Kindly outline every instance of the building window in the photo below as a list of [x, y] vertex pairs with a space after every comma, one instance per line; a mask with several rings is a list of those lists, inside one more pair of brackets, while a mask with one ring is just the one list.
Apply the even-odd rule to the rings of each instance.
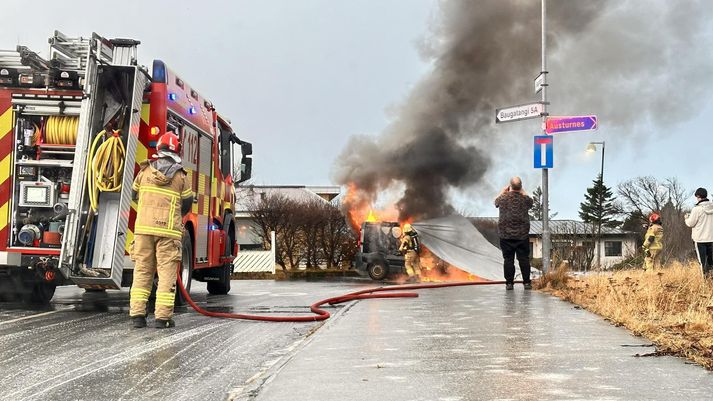
[[571, 249], [573, 246], [573, 242], [569, 240], [552, 239], [552, 248], [553, 250], [562, 252]]
[[622, 242], [620, 241], [605, 241], [605, 256], [608, 257], [621, 257], [622, 255]]
[[534, 256], [534, 244], [533, 242], [529, 242], [529, 252], [530, 258], [533, 258]]

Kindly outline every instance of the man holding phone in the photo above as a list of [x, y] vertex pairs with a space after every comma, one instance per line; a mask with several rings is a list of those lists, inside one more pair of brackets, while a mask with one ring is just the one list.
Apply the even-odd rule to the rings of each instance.
[[513, 177], [508, 186], [504, 188], [495, 200], [495, 205], [499, 210], [499, 219], [498, 228], [501, 249], [504, 259], [504, 273], [507, 290], [513, 290], [515, 271], [514, 259], [517, 257], [525, 289], [531, 289], [530, 272], [530, 262], [529, 233], [530, 227], [529, 212], [533, 204], [533, 199], [524, 191], [520, 177]]

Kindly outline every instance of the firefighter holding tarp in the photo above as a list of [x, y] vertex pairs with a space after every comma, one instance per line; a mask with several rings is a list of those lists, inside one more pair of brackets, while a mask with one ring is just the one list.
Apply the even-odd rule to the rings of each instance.
[[400, 246], [399, 251], [404, 255], [405, 263], [405, 268], [410, 280], [419, 281], [421, 273], [419, 253], [420, 249], [418, 237], [411, 224], [404, 224], [403, 231], [400, 241]]
[[172, 132], [167, 132], [159, 138], [157, 145], [157, 154], [153, 161], [143, 161], [140, 165], [140, 170], [135, 179], [132, 188], [138, 201], [134, 240], [131, 255], [135, 263], [132, 286], [130, 292], [130, 314], [134, 327], [140, 328], [146, 326], [146, 304], [150, 296], [155, 274], [159, 274], [156, 295], [155, 328], [167, 328], [175, 325], [172, 319], [176, 292], [177, 268], [182, 256], [182, 238], [184, 229], [182, 216], [189, 212], [193, 201], [192, 188], [181, 162], [179, 138]]

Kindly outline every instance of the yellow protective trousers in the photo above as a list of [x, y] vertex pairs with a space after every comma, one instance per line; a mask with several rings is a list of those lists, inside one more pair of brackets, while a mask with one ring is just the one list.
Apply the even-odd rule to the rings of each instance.
[[158, 281], [156, 294], [155, 313], [156, 319], [167, 320], [172, 318], [176, 292], [176, 278], [178, 264], [181, 260], [182, 248], [180, 240], [150, 235], [135, 234], [131, 257], [135, 263], [132, 286], [130, 292], [130, 316], [146, 316], [146, 305], [149, 298], [156, 273], [158, 273]]
[[407, 250], [404, 256], [406, 271], [409, 277], [417, 276], [421, 276], [420, 259], [418, 253], [414, 250]]
[[660, 257], [659, 257], [661, 249], [649, 249], [650, 256], [645, 257], [645, 261], [644, 268], [647, 271], [652, 271], [655, 269], [660, 267]]

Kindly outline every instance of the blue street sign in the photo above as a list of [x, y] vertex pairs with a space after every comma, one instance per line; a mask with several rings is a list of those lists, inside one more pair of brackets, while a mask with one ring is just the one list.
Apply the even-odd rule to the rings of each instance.
[[564, 132], [597, 130], [598, 126], [597, 115], [588, 115], [586, 116], [553, 117], [547, 117], [546, 122], [546, 132], [549, 134]]
[[543, 136], [534, 136], [534, 168], [542, 169], [544, 168], [548, 169], [553, 168], [553, 137], [547, 135]]

